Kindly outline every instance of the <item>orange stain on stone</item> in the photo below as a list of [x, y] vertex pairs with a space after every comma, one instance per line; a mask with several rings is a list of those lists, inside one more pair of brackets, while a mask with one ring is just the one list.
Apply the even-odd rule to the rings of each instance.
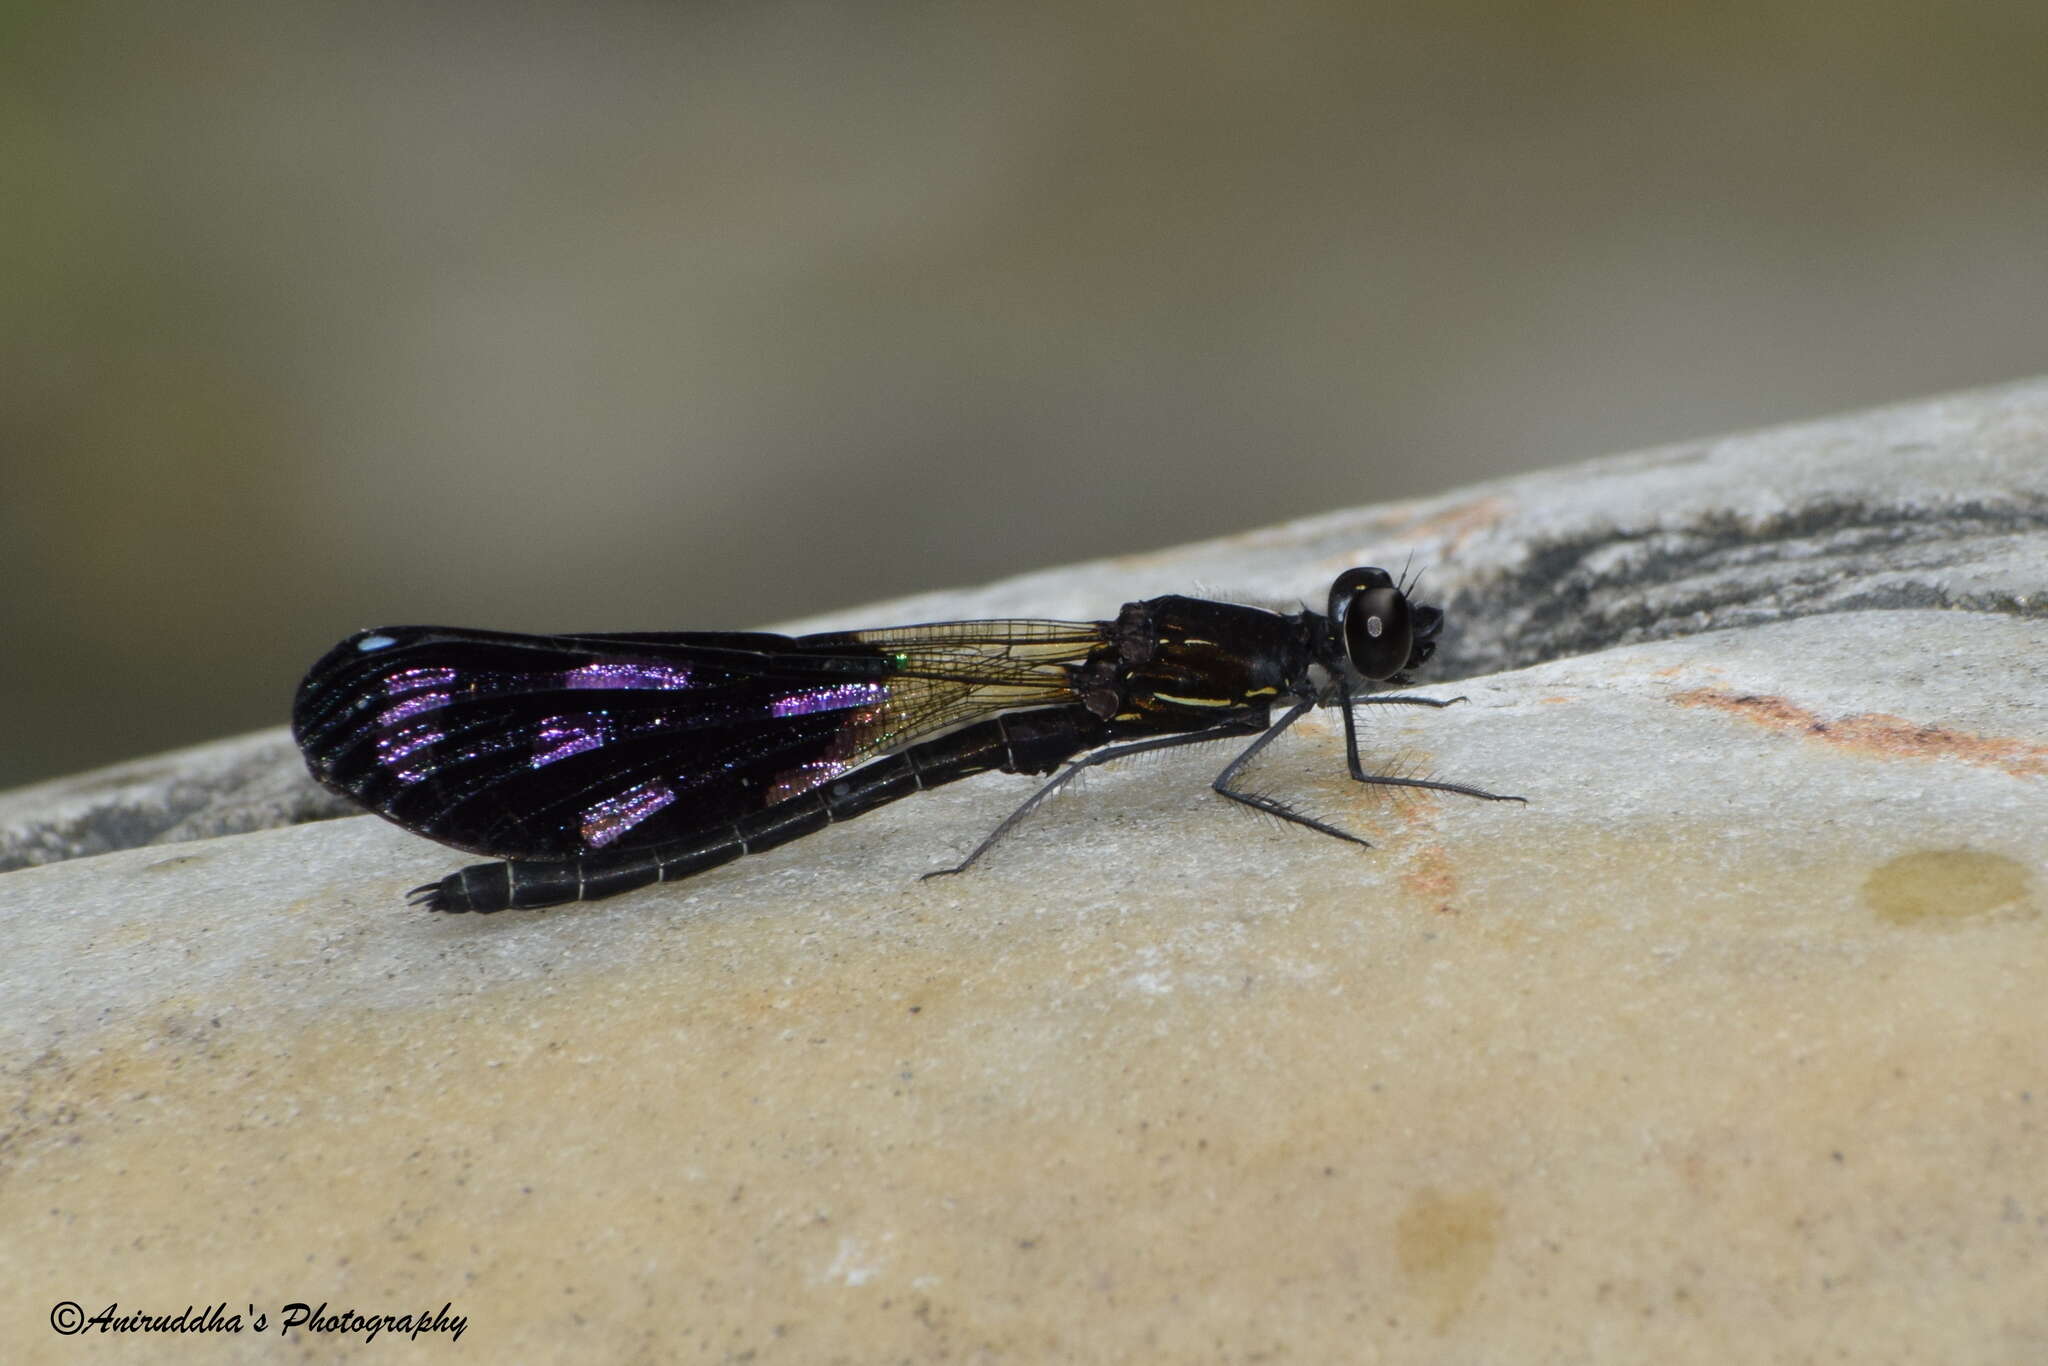
[[1496, 495], [1454, 504], [1412, 524], [1406, 530], [1407, 535], [1415, 537], [1440, 537], [1445, 540], [1447, 552], [1454, 553], [1473, 537], [1497, 525], [1511, 514], [1515, 506], [1507, 499]]
[[1951, 758], [1980, 766], [1996, 768], [2016, 777], [2048, 775], [2048, 747], [2010, 738], [1988, 737], [1927, 724], [1884, 713], [1863, 713], [1831, 721], [1780, 696], [1737, 693], [1720, 688], [1699, 688], [1673, 694], [1672, 700], [1685, 707], [1708, 707], [1733, 714], [1769, 728], [1802, 735], [1813, 740], [1864, 753], [1896, 758]]
[[1442, 844], [1430, 843], [1422, 846], [1406, 860], [1400, 879], [1408, 894], [1438, 914], [1457, 914], [1457, 907], [1453, 904], [1460, 888], [1460, 881], [1453, 861]]

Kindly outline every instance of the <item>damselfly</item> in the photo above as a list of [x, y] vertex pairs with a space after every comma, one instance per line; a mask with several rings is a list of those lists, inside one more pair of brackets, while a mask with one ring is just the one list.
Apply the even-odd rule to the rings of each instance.
[[1360, 758], [1354, 707], [1376, 703], [1441, 707], [1456, 702], [1371, 692], [1378, 685], [1399, 685], [1431, 656], [1444, 621], [1441, 609], [1414, 602], [1384, 569], [1354, 568], [1333, 581], [1325, 611], [1289, 613], [1176, 595], [1131, 602], [1107, 621], [998, 620], [953, 622], [795, 637], [749, 632], [530, 635], [431, 627], [386, 627], [350, 636], [314, 666], [297, 693], [292, 730], [317, 780], [414, 833], [493, 859], [414, 890], [413, 902], [442, 911], [489, 911], [591, 900], [690, 875], [817, 831], [912, 793], [988, 771], [1055, 775], [947, 874], [964, 871], [1041, 801], [1088, 767], [1142, 752], [1256, 736], [1211, 782], [1219, 795], [1356, 845], [1365, 840], [1234, 782], [1251, 759], [1316, 705], [1335, 705], [1343, 716], [1349, 776], [1363, 783], [1430, 789], [1490, 800], [1524, 800], [1454, 783], [1367, 772]]

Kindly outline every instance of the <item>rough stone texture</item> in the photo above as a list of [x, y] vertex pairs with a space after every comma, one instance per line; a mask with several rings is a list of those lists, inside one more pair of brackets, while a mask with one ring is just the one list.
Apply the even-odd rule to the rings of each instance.
[[[1320, 605], [1330, 577], [1359, 559], [1398, 561], [1412, 554], [1455, 625], [1430, 674], [1442, 681], [1643, 641], [1826, 612], [1930, 606], [2035, 618], [2048, 612], [2040, 566], [2048, 559], [2048, 382], [2038, 381], [1823, 422], [1601, 460], [1407, 503], [1356, 509], [1191, 547], [1033, 574], [972, 591], [929, 594], [795, 624], [807, 631], [970, 616], [1102, 617], [1124, 600], [1204, 585], [1222, 597]], [[142, 845], [179, 842], [346, 814], [348, 805], [312, 784], [281, 729], [124, 765], [0, 795], [0, 870]]]
[[278, 728], [77, 775], [0, 794], [0, 872], [120, 849], [186, 842], [353, 814], [360, 808], [316, 785], [307, 773], [287, 731]]
[[1371, 852], [1249, 819], [1204, 794], [1223, 753], [1185, 752], [1108, 771], [1037, 818], [967, 877], [922, 884], [1030, 790], [1021, 778], [961, 783], [678, 885], [580, 908], [485, 918], [408, 913], [399, 896], [463, 860], [367, 817], [78, 859], [0, 877], [0, 1229], [8, 1360], [267, 1356], [277, 1336], [74, 1343], [40, 1327], [56, 1301], [153, 1309], [311, 1301], [397, 1314], [449, 1301], [470, 1320], [460, 1344], [301, 1338], [315, 1360], [396, 1351], [439, 1359], [1700, 1361], [2036, 1361], [2048, 1348], [2048, 385], [2034, 384], [1616, 461], [836, 618], [1102, 614], [1123, 599], [1198, 583], [1312, 597], [1338, 568], [1417, 556], [1462, 626], [1449, 667], [1470, 702], [1442, 713], [1368, 714], [1379, 754], [1534, 799], [1528, 807], [1375, 795], [1344, 778], [1340, 729], [1322, 717], [1279, 745], [1261, 782], [1374, 838]]

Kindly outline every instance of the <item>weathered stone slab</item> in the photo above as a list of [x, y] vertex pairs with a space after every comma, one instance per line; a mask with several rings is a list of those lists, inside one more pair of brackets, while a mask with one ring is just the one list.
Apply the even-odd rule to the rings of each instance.
[[[1133, 598], [1200, 587], [1237, 600], [1320, 604], [1329, 579], [1358, 559], [1400, 561], [1412, 555], [1455, 624], [1431, 676], [1448, 680], [1629, 643], [1832, 611], [1935, 606], [2037, 618], [2047, 611], [2040, 566], [2048, 559], [2048, 380], [1611, 459], [1485, 484], [1427, 500], [1350, 510], [1195, 546], [1032, 574], [975, 590], [927, 594], [793, 624], [804, 631], [975, 616], [1037, 615], [1092, 619]], [[310, 783], [283, 731], [270, 731], [0, 795], [0, 870], [116, 849], [242, 832], [345, 813], [346, 805]]]
[[0, 794], [0, 872], [115, 850], [191, 841], [352, 814], [357, 808], [313, 783], [285, 729], [274, 729], [117, 765]]
[[[838, 618], [1099, 614], [1123, 599], [1197, 583], [1312, 596], [1339, 567], [1418, 556], [1463, 626], [1451, 666], [1464, 707], [1368, 717], [1376, 754], [1532, 798], [1527, 808], [1370, 792], [1344, 777], [1339, 726], [1305, 722], [1260, 771], [1261, 784], [1374, 839], [1370, 852], [1247, 818], [1205, 792], [1225, 753], [1185, 752], [1099, 774], [963, 877], [924, 884], [1031, 790], [1026, 779], [963, 782], [680, 884], [584, 907], [482, 918], [407, 912], [400, 894], [464, 861], [367, 816], [77, 859], [0, 876], [0, 1256], [10, 1361], [107, 1352], [40, 1328], [58, 1300], [168, 1312], [217, 1300], [270, 1312], [267, 1336], [123, 1340], [133, 1359], [268, 1357], [285, 1302], [399, 1314], [452, 1302], [467, 1332], [414, 1350], [443, 1359], [1594, 1361], [2029, 1360], [2048, 1348], [2048, 737], [2048, 386], [2032, 385], [1628, 459]], [[357, 1338], [298, 1337], [319, 1360], [361, 1349]]]

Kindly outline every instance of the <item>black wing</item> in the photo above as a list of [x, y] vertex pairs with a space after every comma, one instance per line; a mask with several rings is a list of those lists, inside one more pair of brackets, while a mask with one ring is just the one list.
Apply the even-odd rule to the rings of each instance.
[[1069, 669], [1105, 644], [1099, 624], [1027, 620], [963, 622], [801, 637], [740, 633], [536, 636], [432, 627], [396, 627], [357, 633], [331, 650], [300, 684], [292, 730], [317, 780], [414, 832], [464, 850], [499, 858], [561, 859], [601, 849], [659, 844], [808, 792], [876, 758], [997, 712], [1073, 703]]

